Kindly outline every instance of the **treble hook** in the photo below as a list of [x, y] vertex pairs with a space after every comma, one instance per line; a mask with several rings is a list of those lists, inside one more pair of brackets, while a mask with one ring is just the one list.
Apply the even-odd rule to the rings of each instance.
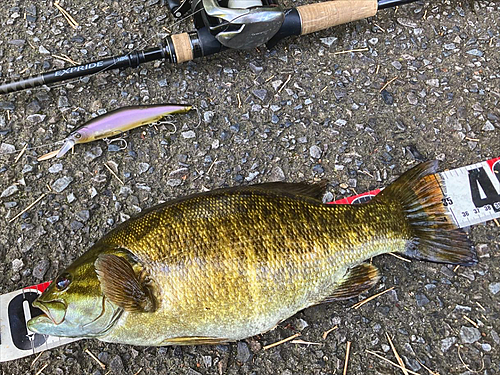
[[124, 150], [128, 147], [128, 143], [125, 139], [121, 137], [116, 137], [118, 138], [109, 139], [107, 138], [103, 139], [106, 143], [108, 146], [116, 142], [122, 142], [123, 146], [119, 147], [120, 152], [121, 151]]
[[192, 109], [195, 110], [198, 116], [198, 123], [194, 127], [195, 129], [199, 127], [201, 125], [202, 121], [201, 113], [199, 109], [197, 107], [193, 106], [192, 105]]

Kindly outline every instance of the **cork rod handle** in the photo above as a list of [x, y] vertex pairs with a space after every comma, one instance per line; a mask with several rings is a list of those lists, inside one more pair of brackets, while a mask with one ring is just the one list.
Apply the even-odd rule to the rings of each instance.
[[307, 34], [329, 28], [335, 26], [370, 17], [375, 15], [378, 9], [377, 0], [335, 0], [331, 1], [306, 5], [297, 7], [301, 20], [302, 30], [301, 35]]
[[177, 63], [181, 63], [193, 60], [194, 56], [193, 55], [193, 49], [191, 43], [190, 38], [188, 33], [184, 33], [180, 34], [176, 34], [171, 36], [172, 42], [174, 47], [176, 59], [177, 59]]

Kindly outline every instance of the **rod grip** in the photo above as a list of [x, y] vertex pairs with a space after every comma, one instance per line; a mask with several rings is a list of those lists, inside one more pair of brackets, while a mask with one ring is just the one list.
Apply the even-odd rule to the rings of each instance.
[[370, 17], [375, 15], [378, 9], [377, 0], [335, 0], [332, 1], [310, 4], [297, 7], [301, 20], [302, 30], [301, 35], [307, 34], [329, 28], [335, 26]]
[[2, 84], [0, 86], [0, 94], [5, 94], [9, 93], [39, 86], [43, 85], [45, 82], [43, 76], [38, 76], [36, 77], [32, 77], [8, 83]]
[[194, 57], [193, 52], [193, 46], [192, 48], [190, 37], [188, 33], [183, 33], [181, 34], [176, 34], [171, 36], [172, 42], [177, 63], [181, 63], [193, 60]]

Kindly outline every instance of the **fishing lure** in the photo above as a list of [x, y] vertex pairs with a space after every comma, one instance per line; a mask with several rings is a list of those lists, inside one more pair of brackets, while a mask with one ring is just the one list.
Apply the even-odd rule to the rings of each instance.
[[77, 144], [91, 142], [96, 140], [109, 138], [123, 133], [127, 131], [144, 125], [153, 123], [169, 115], [181, 113], [185, 113], [192, 109], [192, 105], [174, 104], [160, 104], [156, 105], [147, 105], [123, 107], [92, 119], [73, 131], [64, 141], [63, 145], [60, 149], [41, 156], [38, 160], [45, 160], [54, 157], [60, 158], [64, 155]]

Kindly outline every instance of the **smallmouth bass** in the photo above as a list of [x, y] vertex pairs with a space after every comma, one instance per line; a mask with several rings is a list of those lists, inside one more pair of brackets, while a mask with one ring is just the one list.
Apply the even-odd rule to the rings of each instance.
[[441, 202], [443, 196], [435, 175], [438, 162], [425, 162], [406, 172], [368, 203], [361, 205], [328, 205], [321, 203], [324, 185], [274, 183], [221, 189], [177, 199], [158, 205], [123, 223], [106, 235], [59, 275], [56, 279], [33, 304], [45, 313], [30, 320], [27, 327], [34, 332], [59, 336], [97, 338], [104, 341], [140, 345], [212, 344], [243, 339], [269, 330], [298, 311], [315, 304], [353, 297], [372, 287], [380, 279], [376, 267], [362, 261], [384, 253], [399, 252], [411, 258], [453, 264], [472, 265], [477, 262], [475, 251], [466, 233], [454, 225]]

